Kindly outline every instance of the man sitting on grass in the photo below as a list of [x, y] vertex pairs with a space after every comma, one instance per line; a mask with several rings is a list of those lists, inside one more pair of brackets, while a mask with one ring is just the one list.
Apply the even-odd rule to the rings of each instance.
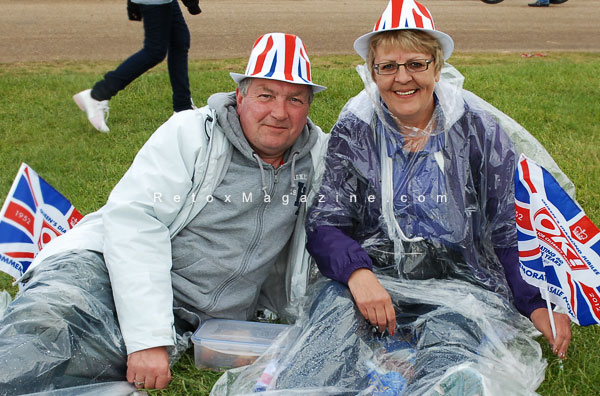
[[79, 385], [127, 379], [138, 388], [164, 388], [171, 381], [170, 361], [187, 346], [192, 331], [204, 320], [211, 317], [244, 320], [254, 319], [258, 307], [278, 312], [293, 299], [295, 285], [305, 280], [304, 219], [306, 196], [318, 171], [327, 136], [307, 118], [313, 94], [326, 88], [312, 83], [308, 58], [302, 39], [290, 34], [272, 33], [260, 37], [254, 45], [245, 74], [230, 73], [238, 85], [235, 93], [214, 93], [204, 108], [177, 113], [155, 132], [137, 155], [130, 168], [113, 190], [105, 206], [84, 218], [76, 227], [44, 248], [25, 275], [26, 286], [9, 307], [0, 322], [0, 393], [13, 395]]

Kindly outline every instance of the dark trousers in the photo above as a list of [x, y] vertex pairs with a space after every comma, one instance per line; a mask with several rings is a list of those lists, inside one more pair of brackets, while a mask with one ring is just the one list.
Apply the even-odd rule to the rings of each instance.
[[114, 70], [107, 73], [102, 80], [94, 85], [91, 95], [95, 100], [108, 100], [145, 72], [159, 63], [167, 56], [168, 70], [173, 93], [173, 107], [176, 112], [192, 108], [188, 74], [188, 52], [190, 45], [190, 33], [177, 0], [175, 0], [168, 4], [156, 5], [140, 5], [144, 27], [144, 45], [142, 49], [128, 58]]

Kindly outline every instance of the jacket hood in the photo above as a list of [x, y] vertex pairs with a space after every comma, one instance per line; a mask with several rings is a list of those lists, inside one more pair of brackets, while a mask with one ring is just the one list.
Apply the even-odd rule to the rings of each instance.
[[[235, 92], [217, 93], [210, 96], [207, 103], [212, 108], [216, 111], [217, 119], [217, 123], [231, 144], [245, 157], [255, 162], [253, 155], [254, 151], [247, 140], [242, 130], [237, 111], [237, 106]], [[284, 158], [286, 161], [290, 153], [298, 153], [297, 159], [301, 159], [308, 154], [318, 138], [319, 130], [310, 119], [307, 119], [307, 124], [298, 138], [291, 148], [285, 153]]]

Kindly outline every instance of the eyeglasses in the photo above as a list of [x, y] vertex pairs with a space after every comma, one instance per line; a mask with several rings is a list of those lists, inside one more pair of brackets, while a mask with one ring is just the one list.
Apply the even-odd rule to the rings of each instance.
[[424, 59], [415, 59], [407, 61], [406, 63], [386, 62], [372, 65], [378, 75], [391, 75], [395, 74], [399, 70], [400, 66], [404, 66], [407, 72], [411, 73], [422, 72], [428, 70], [429, 65], [433, 62], [433, 59], [426, 60]]

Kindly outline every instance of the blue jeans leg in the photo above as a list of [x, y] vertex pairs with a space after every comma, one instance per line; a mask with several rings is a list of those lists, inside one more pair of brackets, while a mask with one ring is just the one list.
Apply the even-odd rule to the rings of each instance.
[[102, 80], [94, 85], [91, 95], [95, 100], [108, 100], [145, 72], [159, 63], [169, 54], [169, 72], [173, 90], [174, 108], [177, 111], [191, 108], [187, 63], [187, 55], [190, 43], [190, 34], [177, 1], [171, 3], [159, 5], [140, 5], [144, 26], [144, 45], [142, 49], [128, 58], [114, 70], [107, 73]]
[[174, 0], [172, 8], [172, 20], [170, 42], [167, 58], [169, 75], [173, 93], [173, 107], [175, 112], [191, 109], [191, 95], [189, 87], [188, 64], [188, 53], [190, 46], [190, 32], [181, 11], [178, 1]]

